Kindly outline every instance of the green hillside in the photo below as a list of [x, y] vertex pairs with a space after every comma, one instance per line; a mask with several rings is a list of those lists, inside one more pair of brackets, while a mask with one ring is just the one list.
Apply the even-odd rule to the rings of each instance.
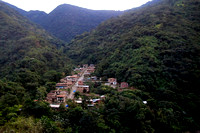
[[160, 108], [172, 109], [175, 116], [177, 110], [173, 107], [173, 105], [179, 108], [189, 116], [186, 116], [200, 125], [200, 115], [195, 111], [199, 110], [200, 98], [199, 86], [200, 86], [200, 27], [200, 0], [154, 0], [141, 7], [131, 10], [120, 17], [114, 18], [104, 22], [94, 30], [79, 36], [69, 44], [66, 50], [71, 59], [75, 60], [79, 63], [92, 63], [97, 64], [97, 75], [105, 78], [116, 77], [119, 82], [126, 81], [132, 86], [134, 87], [150, 93], [154, 100], [151, 107], [159, 109]]
[[[67, 70], [68, 64], [70, 67], [70, 60], [63, 54], [61, 49], [59, 51], [58, 46], [60, 49], [64, 44], [60, 41], [51, 36], [42, 29], [40, 29], [34, 24], [3, 3], [0, 1], [0, 78], [5, 78], [10, 80], [21, 83], [25, 88], [31, 90], [31, 88], [35, 89], [39, 86], [50, 80], [44, 76], [51, 73], [57, 75], [61, 75], [62, 72], [68, 73], [71, 69]], [[56, 81], [60, 79], [58, 78], [55, 80], [52, 74], [52, 81]]]

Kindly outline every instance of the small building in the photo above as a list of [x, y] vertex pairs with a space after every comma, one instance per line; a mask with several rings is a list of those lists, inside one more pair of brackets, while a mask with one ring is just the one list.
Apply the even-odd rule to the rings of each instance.
[[89, 77], [91, 74], [92, 73], [86, 72], [85, 71], [84, 77]]
[[117, 79], [115, 78], [108, 78], [108, 83], [109, 81], [110, 85], [117, 85]]
[[95, 65], [94, 64], [90, 64], [89, 68], [90, 67], [95, 67]]
[[62, 103], [66, 101], [66, 95], [57, 95], [57, 101], [60, 103]]
[[48, 101], [46, 102], [53, 103], [57, 101], [57, 97], [56, 93], [48, 93], [47, 96], [46, 100]]
[[80, 68], [75, 68], [74, 71], [81, 71]]
[[91, 79], [92, 81], [96, 81], [97, 79], [97, 77], [96, 76], [92, 76]]
[[49, 91], [51, 92], [47, 94], [47, 99], [46, 97], [47, 102], [52, 103], [65, 102], [65, 99], [67, 95], [67, 92], [65, 91], [55, 90], [51, 90], [53, 91]]
[[84, 85], [83, 81], [81, 80], [82, 81], [78, 81], [78, 85]]
[[66, 78], [67, 80], [71, 80], [72, 82], [75, 81], [73, 82], [78, 81], [76, 80], [80, 77], [77, 75], [73, 75], [71, 76], [67, 76]]
[[129, 86], [127, 82], [121, 82], [120, 87], [121, 88], [128, 88]]
[[83, 93], [88, 93], [89, 91], [89, 86], [87, 85], [78, 85], [77, 87], [77, 91]]
[[88, 64], [83, 64], [83, 68], [88, 68]]
[[64, 78], [59, 81], [62, 83], [66, 83], [67, 81], [68, 80]]
[[50, 104], [50, 107], [53, 108], [58, 109], [60, 106], [60, 104]]
[[100, 104], [101, 103], [101, 99], [93, 99], [93, 103], [96, 104]]
[[105, 100], [106, 99], [105, 95], [104, 95], [100, 96], [101, 101], [102, 100]]
[[87, 72], [90, 73], [94, 73], [95, 69], [94, 67], [88, 67]]
[[66, 89], [70, 86], [66, 83], [57, 83], [56, 86], [56, 88], [62, 89]]
[[69, 79], [66, 83], [68, 87], [72, 86], [73, 84], [74, 83], [70, 80]]

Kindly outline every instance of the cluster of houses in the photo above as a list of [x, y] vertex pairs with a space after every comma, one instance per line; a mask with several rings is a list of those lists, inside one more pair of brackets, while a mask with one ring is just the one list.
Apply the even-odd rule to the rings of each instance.
[[[65, 76], [67, 77], [61, 79], [59, 83], [56, 84], [56, 90], [54, 90], [50, 91], [47, 95], [46, 101], [49, 102], [51, 107], [54, 108], [59, 108], [60, 104], [62, 103], [66, 103], [67, 99], [68, 99], [70, 94], [73, 94], [74, 96], [75, 92], [79, 92], [82, 95], [90, 95], [89, 93], [90, 91], [89, 86], [84, 83], [90, 81], [95, 82], [100, 81], [101, 83], [101, 78], [99, 81], [96, 76], [91, 76], [91, 74], [95, 71], [95, 67], [93, 64], [87, 65], [89, 64], [85, 64], [83, 65], [78, 67], [74, 69], [73, 75], [69, 76]], [[115, 88], [121, 89], [126, 88], [130, 87], [129, 86], [127, 82], [121, 82], [120, 84], [118, 83], [116, 78], [108, 78], [108, 82], [104, 84]], [[88, 107], [96, 106], [94, 105], [101, 103], [101, 101], [106, 97], [104, 96], [96, 96], [99, 98], [95, 99], [86, 100]], [[77, 99], [75, 99], [71, 98], [78, 104], [82, 104], [83, 100], [81, 98]], [[75, 88], [75, 89], [72, 88], [76, 87]], [[73, 89], [73, 93], [72, 91]]]
[[[46, 101], [50, 103], [50, 106], [54, 108], [58, 108], [60, 105], [60, 103], [65, 103], [68, 98], [69, 94], [72, 93], [74, 94], [76, 92], [85, 93], [89, 93], [89, 86], [84, 84], [85, 80], [84, 79], [88, 77], [90, 77], [91, 73], [93, 73], [95, 70], [95, 66], [92, 64], [91, 63], [88, 67], [88, 64], [85, 64], [81, 67], [79, 66], [73, 70], [75, 74], [71, 76], [66, 76], [66, 77], [61, 79], [59, 83], [56, 84], [56, 90], [54, 90], [50, 91], [47, 95]], [[72, 87], [76, 87], [76, 91], [75, 89], [73, 93], [72, 91], [71, 93]], [[96, 76], [92, 77], [93, 80], [96, 80]], [[80, 78], [82, 76], [85, 78]]]
[[[86, 103], [88, 107], [93, 107], [102, 103], [103, 100], [105, 100], [105, 96], [103, 95], [99, 97], [100, 98], [86, 100]], [[78, 104], [82, 104], [83, 102], [82, 98], [78, 98], [78, 99], [74, 101]]]
[[105, 84], [105, 85], [110, 86], [114, 88], [119, 88], [122, 89], [130, 87], [129, 86], [127, 82], [121, 82], [120, 84], [118, 83], [116, 78], [108, 78], [108, 82], [106, 83]]

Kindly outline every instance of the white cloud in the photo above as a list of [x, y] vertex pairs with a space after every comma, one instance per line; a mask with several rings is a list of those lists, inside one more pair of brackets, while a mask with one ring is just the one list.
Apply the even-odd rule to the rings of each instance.
[[124, 10], [129, 9], [140, 6], [141, 5], [151, 0], [4, 0], [4, 1], [14, 5], [27, 11], [32, 10], [39, 10], [44, 11], [48, 13], [54, 9], [59, 5], [64, 3], [69, 4], [75, 5], [81, 7], [97, 10]]

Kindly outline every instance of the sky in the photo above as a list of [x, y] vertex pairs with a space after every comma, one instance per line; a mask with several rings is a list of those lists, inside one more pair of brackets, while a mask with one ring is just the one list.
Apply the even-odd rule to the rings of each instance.
[[2, 0], [13, 5], [17, 6], [17, 7], [27, 11], [33, 10], [37, 10], [44, 11], [47, 13], [51, 12], [54, 9], [59, 5], [64, 4], [69, 4], [85, 8], [89, 9], [98, 10], [124, 10], [129, 9], [140, 6], [151, 0]]

